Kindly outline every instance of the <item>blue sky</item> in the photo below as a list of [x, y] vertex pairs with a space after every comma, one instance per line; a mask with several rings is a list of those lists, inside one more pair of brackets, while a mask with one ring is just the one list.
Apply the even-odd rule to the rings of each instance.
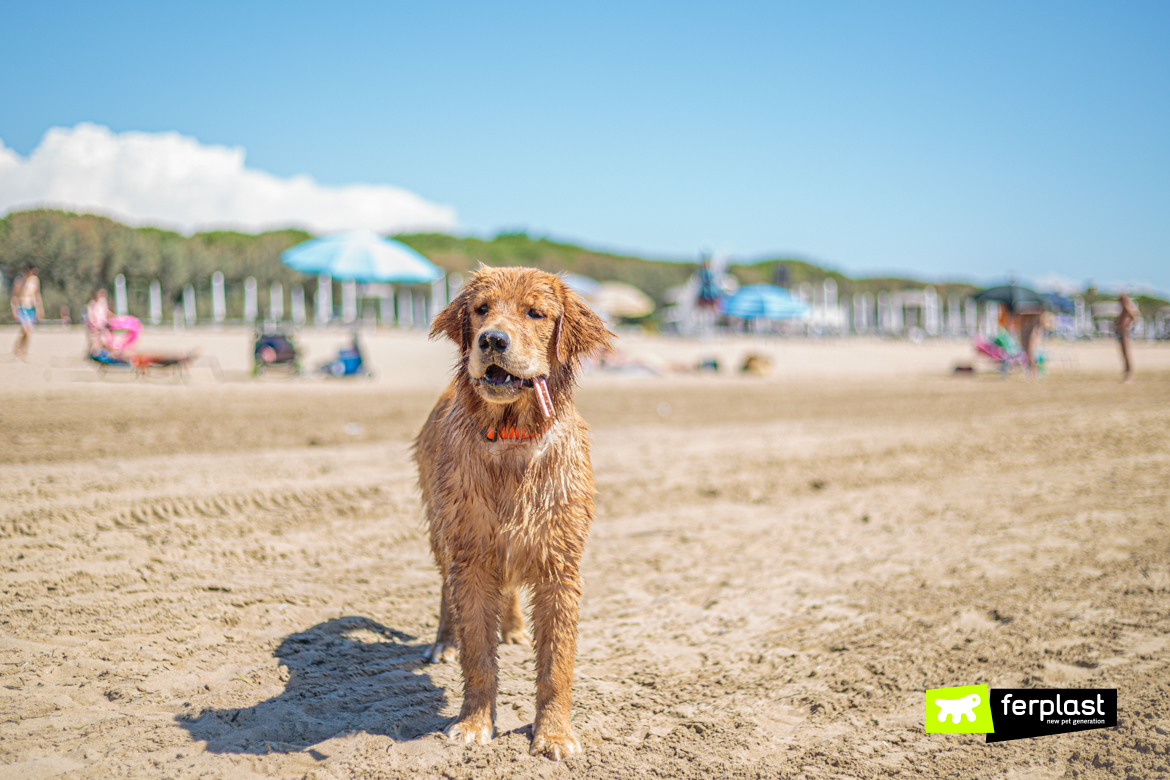
[[0, 12], [5, 89], [0, 104], [0, 140], [27, 157], [50, 127], [92, 122], [116, 131], [177, 131], [202, 143], [246, 148], [248, 167], [285, 177], [304, 173], [325, 184], [392, 184], [454, 209], [459, 231], [483, 235], [510, 228], [657, 257], [692, 258], [701, 246], [724, 247], [739, 257], [802, 256], [858, 276], [898, 271], [938, 278], [1047, 277], [1170, 288], [1170, 3], [828, 2], [813, 3], [504, 5], [441, 3], [7, 3]]

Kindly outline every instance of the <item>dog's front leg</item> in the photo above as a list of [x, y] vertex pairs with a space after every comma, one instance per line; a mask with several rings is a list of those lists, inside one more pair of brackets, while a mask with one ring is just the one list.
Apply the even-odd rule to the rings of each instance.
[[480, 563], [468, 561], [452, 565], [449, 577], [451, 594], [457, 616], [456, 625], [464, 684], [463, 701], [459, 719], [445, 731], [451, 739], [461, 742], [487, 744], [492, 739], [497, 689], [497, 649], [500, 602], [500, 586], [498, 576]]
[[533, 737], [530, 752], [534, 755], [543, 754], [554, 760], [581, 753], [582, 747], [571, 726], [572, 684], [576, 647], [579, 602], [582, 591], [580, 577], [574, 573], [558, 573], [535, 585], [533, 593], [533, 612], [537, 673], [537, 698]]

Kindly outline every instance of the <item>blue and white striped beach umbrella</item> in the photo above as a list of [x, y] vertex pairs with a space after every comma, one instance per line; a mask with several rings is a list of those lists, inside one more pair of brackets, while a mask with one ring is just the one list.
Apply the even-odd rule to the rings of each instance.
[[379, 282], [411, 284], [432, 282], [444, 276], [444, 271], [404, 244], [378, 235], [370, 231], [355, 231], [316, 238], [297, 245], [281, 253], [282, 261], [291, 268], [306, 274], [327, 275], [338, 280], [364, 282]]
[[793, 297], [788, 290], [768, 284], [759, 284], [742, 287], [734, 294], [720, 299], [717, 304], [718, 311], [725, 315], [742, 319], [759, 319], [780, 320], [800, 318], [808, 316], [809, 308], [805, 303]]

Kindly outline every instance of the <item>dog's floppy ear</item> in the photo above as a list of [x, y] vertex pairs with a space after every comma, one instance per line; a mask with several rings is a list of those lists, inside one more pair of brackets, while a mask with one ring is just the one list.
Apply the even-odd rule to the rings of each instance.
[[429, 334], [432, 339], [445, 335], [460, 346], [461, 350], [465, 352], [470, 348], [471, 335], [469, 314], [467, 310], [471, 295], [471, 285], [467, 284], [460, 292], [432, 321]]
[[559, 281], [557, 291], [563, 307], [563, 312], [556, 322], [554, 338], [557, 361], [562, 364], [570, 364], [599, 350], [610, 350], [612, 336], [605, 324], [575, 292]]

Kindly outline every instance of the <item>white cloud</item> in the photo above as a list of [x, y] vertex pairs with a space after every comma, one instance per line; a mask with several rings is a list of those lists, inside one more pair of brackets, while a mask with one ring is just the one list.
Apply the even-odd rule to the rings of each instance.
[[26, 160], [0, 142], [0, 214], [31, 207], [51, 207], [105, 214], [130, 224], [162, 226], [192, 233], [196, 229], [229, 228], [253, 231], [296, 226], [317, 234], [353, 229], [367, 229], [385, 233], [428, 230], [451, 231], [457, 225], [453, 208], [431, 203], [406, 190], [384, 185], [325, 186], [306, 176], [283, 178], [245, 167], [245, 149], [201, 144], [197, 139], [177, 133], [113, 132], [107, 127], [82, 122], [73, 128], [51, 128]]

